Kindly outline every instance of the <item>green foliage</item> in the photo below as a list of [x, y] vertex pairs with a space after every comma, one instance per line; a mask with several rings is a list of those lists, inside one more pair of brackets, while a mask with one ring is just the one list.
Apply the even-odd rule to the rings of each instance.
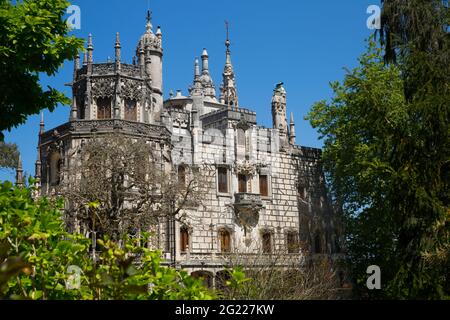
[[[314, 105], [307, 118], [320, 133], [325, 143], [323, 161], [335, 200], [342, 209], [346, 222], [349, 265], [361, 294], [373, 297], [406, 298], [444, 298], [450, 295], [449, 277], [450, 227], [449, 194], [449, 130], [448, 90], [434, 91], [432, 82], [423, 84], [421, 99], [411, 101], [405, 97], [405, 74], [400, 65], [384, 65], [382, 51], [370, 40], [368, 52], [360, 58], [360, 65], [346, 75], [342, 83], [333, 83], [334, 96], [330, 102], [323, 101]], [[384, 290], [365, 292], [366, 268], [373, 264], [381, 266]], [[417, 78], [426, 63], [419, 57], [416, 61]]]
[[[83, 46], [83, 40], [67, 35], [71, 31], [63, 18], [65, 11], [69, 4], [67, 0], [28, 0], [20, 1], [0, 0], [0, 90], [1, 94], [0, 101], [0, 132], [25, 122], [28, 115], [37, 114], [41, 109], [48, 108], [52, 111], [58, 103], [69, 104], [70, 100], [54, 88], [42, 88], [39, 82], [39, 73], [44, 73], [50, 76], [54, 75], [65, 60], [72, 60]], [[0, 141], [4, 135], [0, 133]]]
[[[91, 240], [81, 235], [65, 233], [61, 211], [63, 204], [63, 199], [53, 202], [46, 199], [35, 201], [31, 198], [32, 189], [14, 187], [10, 182], [0, 184], [0, 297], [31, 299], [81, 299], [90, 300], [129, 299], [192, 300], [199, 299], [204, 300], [211, 299], [216, 296], [204, 286], [201, 280], [194, 279], [185, 272], [161, 266], [161, 253], [147, 249], [142, 244], [147, 243], [150, 235], [146, 234], [137, 238], [125, 237], [120, 244], [106, 238], [98, 241], [99, 251], [91, 252]], [[71, 271], [74, 267], [79, 270], [79, 278]]]
[[16, 168], [18, 164], [19, 154], [18, 149], [16, 144], [8, 144], [0, 141], [0, 168]]

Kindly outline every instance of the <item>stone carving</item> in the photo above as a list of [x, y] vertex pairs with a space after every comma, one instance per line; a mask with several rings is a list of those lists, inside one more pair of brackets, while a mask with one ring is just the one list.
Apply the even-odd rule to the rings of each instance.
[[93, 74], [98, 75], [104, 75], [113, 74], [115, 71], [115, 65], [112, 63], [108, 63], [104, 64], [94, 64], [93, 67]]
[[237, 161], [235, 164], [235, 170], [236, 174], [241, 174], [249, 176], [254, 176], [256, 173], [257, 168], [256, 164], [253, 163], [247, 160], [243, 161]]
[[124, 98], [127, 98], [132, 99], [137, 101], [141, 100], [143, 95], [142, 92], [142, 85], [140, 81], [137, 81], [128, 79], [125, 79], [121, 80], [121, 93]]
[[110, 97], [114, 96], [115, 86], [115, 82], [113, 78], [99, 78], [92, 81], [92, 87], [91, 94], [93, 98]]

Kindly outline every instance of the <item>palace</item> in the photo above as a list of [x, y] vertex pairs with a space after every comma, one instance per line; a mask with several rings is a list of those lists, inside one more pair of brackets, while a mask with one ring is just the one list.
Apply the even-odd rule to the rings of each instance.
[[53, 194], [64, 178], [62, 167], [70, 165], [71, 154], [95, 134], [119, 132], [126, 136], [143, 138], [168, 155], [171, 171], [180, 172], [208, 161], [215, 169], [211, 187], [202, 206], [184, 209], [185, 222], [176, 221], [171, 229], [163, 224], [159, 230], [157, 245], [164, 253], [166, 259], [197, 276], [202, 275], [211, 281], [224, 270], [226, 256], [234, 252], [252, 255], [267, 255], [279, 253], [298, 260], [305, 253], [333, 255], [340, 252], [340, 234], [336, 216], [327, 196], [321, 164], [321, 150], [296, 145], [296, 131], [293, 114], [287, 121], [286, 92], [282, 82], [276, 85], [268, 105], [272, 112], [273, 128], [258, 126], [255, 113], [240, 104], [237, 83], [228, 36], [225, 43], [225, 62], [222, 82], [218, 90], [210, 73], [209, 53], [203, 48], [200, 61], [195, 59], [193, 82], [186, 97], [179, 91], [164, 98], [163, 81], [163, 34], [160, 27], [154, 29], [149, 14], [144, 33], [137, 44], [135, 57], [130, 65], [121, 60], [121, 41], [118, 33], [115, 42], [115, 60], [102, 63], [93, 63], [93, 38], [89, 35], [83, 64], [78, 56], [75, 61], [72, 86], [73, 101], [68, 122], [46, 132], [42, 119], [39, 136], [38, 157], [36, 164], [36, 179], [43, 195]]

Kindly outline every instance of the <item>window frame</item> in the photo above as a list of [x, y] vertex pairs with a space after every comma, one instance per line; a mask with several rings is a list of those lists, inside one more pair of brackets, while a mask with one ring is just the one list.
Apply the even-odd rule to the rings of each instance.
[[[97, 114], [96, 117], [97, 120], [107, 120], [112, 119], [112, 101], [111, 97], [100, 97], [96, 99]], [[101, 101], [103, 102], [108, 101], [109, 101], [109, 106], [105, 103], [105, 105], [98, 103]], [[109, 111], [109, 117], [107, 117], [106, 111]], [[103, 114], [101, 118], [100, 116], [102, 111]]]
[[[218, 166], [216, 172], [216, 186], [217, 194], [220, 196], [230, 196], [231, 192], [230, 183], [230, 169], [226, 166]], [[226, 187], [226, 191], [225, 192], [221, 191], [221, 181], [220, 170], [225, 170]]]
[[[191, 236], [188, 228], [183, 226], [179, 228], [180, 238], [180, 253], [182, 254], [186, 254], [189, 250], [190, 252], [190, 240]], [[184, 241], [185, 239], [186, 241], [186, 242]]]

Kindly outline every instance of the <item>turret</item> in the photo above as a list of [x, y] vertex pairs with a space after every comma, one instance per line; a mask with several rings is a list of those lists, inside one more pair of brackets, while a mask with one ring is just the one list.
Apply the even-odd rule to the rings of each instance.
[[280, 136], [280, 145], [284, 145], [287, 141], [287, 136], [288, 132], [286, 116], [286, 92], [283, 86], [283, 82], [277, 84], [273, 94], [272, 101], [272, 105], [273, 127], [274, 129], [278, 129]]

